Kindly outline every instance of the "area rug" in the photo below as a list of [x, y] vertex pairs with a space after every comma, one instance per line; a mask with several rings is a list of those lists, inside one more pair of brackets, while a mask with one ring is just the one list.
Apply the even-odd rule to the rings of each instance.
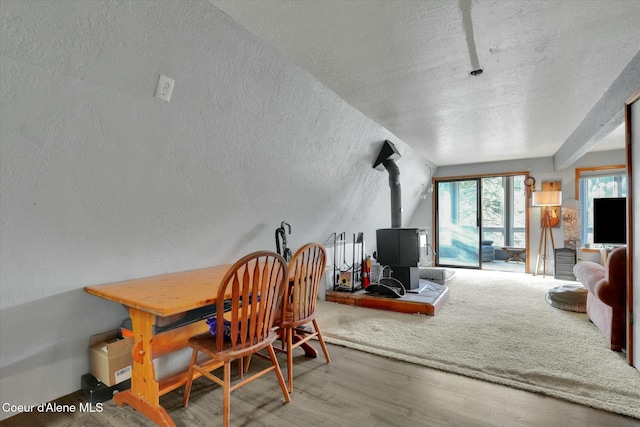
[[447, 283], [450, 293], [449, 300], [436, 316], [404, 314], [319, 301], [319, 325], [327, 342], [421, 365], [542, 394], [640, 419], [640, 372], [628, 365], [625, 354], [611, 351], [605, 338], [584, 314], [554, 308], [545, 301], [546, 292], [550, 289], [569, 282], [515, 273], [457, 269], [455, 278]]

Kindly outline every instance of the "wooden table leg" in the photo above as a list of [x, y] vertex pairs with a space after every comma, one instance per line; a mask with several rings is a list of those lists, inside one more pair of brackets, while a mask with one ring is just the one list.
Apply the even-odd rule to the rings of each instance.
[[159, 385], [156, 379], [153, 362], [152, 342], [153, 338], [153, 326], [156, 318], [153, 314], [130, 307], [130, 314], [135, 343], [132, 351], [133, 361], [132, 368], [131, 389], [114, 395], [114, 402], [121, 407], [125, 404], [130, 405], [155, 423], [160, 426], [175, 427], [174, 423], [165, 409], [159, 403]]
[[[317, 350], [309, 344], [305, 342], [299, 346], [304, 349], [305, 353], [305, 356], [311, 358], [315, 358], [319, 355], [318, 354]], [[294, 335], [293, 338], [293, 342], [294, 344], [298, 341], [300, 340], [300, 336]]]

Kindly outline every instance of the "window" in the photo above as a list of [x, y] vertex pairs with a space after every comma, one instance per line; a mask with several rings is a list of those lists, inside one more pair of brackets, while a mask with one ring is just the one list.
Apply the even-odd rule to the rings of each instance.
[[491, 177], [482, 179], [482, 196], [481, 200], [482, 212], [482, 240], [492, 240], [496, 246], [505, 246], [506, 224], [506, 219], [509, 215], [506, 211], [506, 203], [504, 177]]
[[511, 175], [491, 176], [457, 177], [438, 179], [435, 186], [435, 221], [436, 265], [479, 268], [482, 263], [481, 241], [492, 241], [492, 246], [503, 247], [511, 246], [526, 247], [527, 203], [524, 181], [526, 173], [515, 173]]
[[515, 176], [502, 176], [482, 178], [482, 219], [483, 240], [492, 240], [495, 246], [507, 246], [526, 247], [526, 195], [524, 181], [525, 175], [517, 175]]
[[576, 169], [576, 177], [577, 193], [580, 203], [580, 224], [582, 245], [593, 243], [593, 199], [605, 197], [627, 197], [627, 177], [624, 165], [618, 165], [605, 167]]

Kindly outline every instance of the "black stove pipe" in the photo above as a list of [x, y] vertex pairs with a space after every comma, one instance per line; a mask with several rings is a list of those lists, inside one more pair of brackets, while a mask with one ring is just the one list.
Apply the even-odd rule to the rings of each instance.
[[394, 160], [390, 159], [386, 159], [382, 163], [384, 167], [389, 173], [389, 182], [391, 197], [391, 228], [401, 228], [402, 224], [402, 213], [401, 194], [400, 175], [400, 171]]

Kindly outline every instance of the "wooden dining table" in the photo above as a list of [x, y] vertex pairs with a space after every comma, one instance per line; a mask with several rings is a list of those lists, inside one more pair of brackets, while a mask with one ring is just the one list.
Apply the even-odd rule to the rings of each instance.
[[[131, 389], [118, 393], [114, 397], [114, 401], [118, 406], [130, 405], [158, 425], [163, 426], [176, 427], [168, 412], [159, 404], [161, 396], [185, 384], [188, 366], [183, 371], [158, 379], [155, 372], [153, 359], [179, 350], [188, 346], [188, 339], [192, 336], [208, 331], [208, 326], [203, 319], [159, 333], [153, 333], [157, 318], [176, 315], [215, 304], [219, 286], [231, 264], [212, 267], [85, 287], [87, 293], [127, 306], [129, 310], [134, 338], [131, 384]], [[306, 343], [303, 347], [307, 357], [317, 357], [317, 351]], [[222, 363], [205, 362], [203, 367], [211, 371], [222, 365]], [[195, 377], [201, 376], [196, 372]]]
[[[86, 287], [85, 291], [93, 295], [125, 305], [129, 310], [134, 338], [131, 389], [114, 395], [114, 402], [120, 406], [128, 404], [160, 426], [176, 426], [166, 411], [160, 404], [159, 397], [185, 384], [186, 380], [186, 366], [184, 372], [179, 372], [159, 380], [156, 376], [153, 359], [187, 347], [189, 337], [209, 330], [205, 320], [201, 320], [157, 334], [153, 333], [157, 317], [166, 317], [215, 304], [219, 286], [230, 265], [221, 265], [212, 267]], [[216, 364], [210, 363], [207, 368], [216, 369]]]

